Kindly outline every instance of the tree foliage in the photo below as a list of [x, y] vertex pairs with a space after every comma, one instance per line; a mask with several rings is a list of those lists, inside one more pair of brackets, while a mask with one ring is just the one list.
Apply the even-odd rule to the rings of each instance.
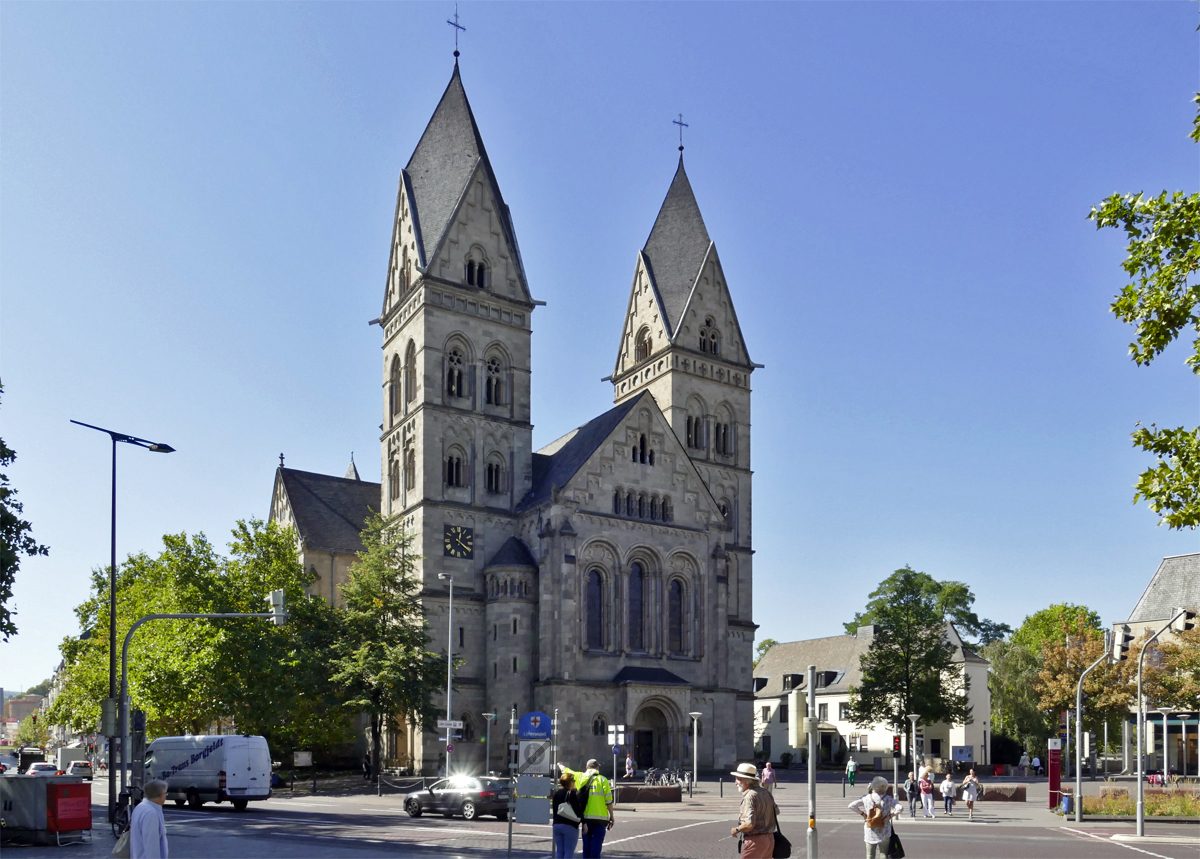
[[[1103, 633], [1086, 622], [1080, 615], [1064, 615], [1060, 635], [1047, 638], [1042, 644], [1040, 669], [1035, 683], [1040, 708], [1052, 717], [1055, 722], [1062, 711], [1075, 708], [1078, 683], [1083, 672], [1107, 651]], [[1083, 726], [1086, 730], [1099, 732], [1104, 723], [1120, 719], [1127, 714], [1133, 698], [1130, 682], [1130, 666], [1128, 661], [1101, 662], [1083, 681], [1084, 704]]]
[[[1137, 365], [1148, 365], [1188, 328], [1196, 332], [1191, 353], [1185, 362], [1200, 376], [1200, 281], [1196, 276], [1200, 268], [1200, 194], [1164, 191], [1156, 196], [1114, 194], [1092, 209], [1089, 217], [1099, 229], [1111, 227], [1123, 229], [1128, 239], [1127, 256], [1121, 265], [1130, 279], [1110, 307], [1119, 320], [1135, 326], [1135, 339], [1128, 349]], [[1131, 435], [1135, 446], [1158, 457], [1158, 463], [1140, 474], [1133, 502], [1144, 499], [1171, 529], [1196, 528], [1200, 523], [1200, 427], [1159, 429], [1154, 425], [1140, 427]], [[1200, 143], [1200, 114], [1198, 110], [1190, 137]], [[1193, 99], [1200, 106], [1200, 93]]]
[[[30, 522], [21, 518], [23, 506], [16, 498], [16, 490], [11, 487], [6, 473], [0, 472], [0, 637], [5, 641], [18, 632], [14, 618], [16, 612], [10, 605], [13, 595], [13, 591], [22, 556], [48, 555], [48, 548], [36, 542], [31, 534], [32, 526]], [[0, 468], [6, 469], [16, 459], [16, 452], [10, 448], [0, 438]], [[0, 384], [0, 395], [4, 385]]]
[[16, 736], [17, 745], [45, 747], [49, 742], [48, 726], [44, 716], [37, 717], [32, 713], [20, 722]]
[[420, 725], [430, 725], [435, 718], [430, 697], [445, 683], [446, 673], [442, 658], [426, 649], [430, 639], [420, 598], [420, 583], [414, 573], [411, 536], [404, 530], [401, 516], [387, 517], [376, 514], [368, 520], [362, 534], [363, 548], [342, 589], [343, 632], [331, 664], [334, 679], [345, 692], [345, 706], [355, 713], [365, 712], [371, 716], [373, 744], [373, 767], [378, 771], [381, 734], [386, 728], [397, 728], [401, 719]]
[[858, 615], [879, 626], [869, 649], [861, 658], [862, 684], [850, 692], [851, 719], [859, 726], [875, 724], [904, 725], [907, 714], [919, 713], [924, 723], [966, 724], [973, 720], [968, 700], [968, 682], [961, 663], [954, 662], [954, 649], [946, 638], [946, 604], [938, 598], [943, 592], [942, 584], [906, 566], [891, 575], [872, 593], [866, 611]]
[[[1185, 711], [1194, 711], [1200, 708], [1200, 627], [1177, 633], [1155, 643], [1153, 652], [1147, 654], [1143, 671], [1143, 693], [1152, 706], [1176, 708]], [[1133, 644], [1129, 661], [1131, 681], [1136, 670], [1136, 657], [1151, 633], [1146, 632]]]
[[[975, 598], [969, 587], [965, 583], [954, 581], [938, 582], [926, 573], [916, 573], [922, 590], [932, 599], [943, 621], [953, 622], [961, 634], [978, 639], [980, 646], [1002, 638], [1012, 630], [1007, 624], [999, 623], [978, 616], [973, 610]], [[881, 623], [873, 607], [877, 601], [873, 599], [864, 612], [857, 612], [853, 620], [843, 624], [847, 634], [853, 634], [859, 626]]]
[[767, 638], [756, 644], [756, 653], [753, 665], [757, 666], [770, 648], [778, 644], [777, 640], [771, 638]]

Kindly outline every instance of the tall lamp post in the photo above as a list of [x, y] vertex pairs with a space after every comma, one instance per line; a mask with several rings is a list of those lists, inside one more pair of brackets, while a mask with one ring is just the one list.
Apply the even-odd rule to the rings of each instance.
[[[114, 707], [117, 695], [116, 626], [117, 622], [116, 599], [116, 510], [117, 446], [119, 442], [141, 447], [153, 452], [167, 453], [174, 452], [174, 448], [164, 443], [158, 443], [77, 421], [70, 420], [75, 424], [108, 434], [112, 442], [111, 517], [111, 543], [109, 589], [109, 686], [108, 697]], [[108, 814], [111, 823], [116, 805], [116, 775], [113, 767], [115, 738], [120, 735], [120, 730], [114, 731], [117, 726], [108, 725], [109, 767]]]
[[[446, 719], [448, 723], [452, 721], [452, 668], [453, 646], [453, 574], [439, 573], [438, 578], [449, 583], [448, 636], [448, 644], [446, 698]], [[446, 730], [446, 761], [445, 774], [448, 778], [451, 774], [451, 756], [453, 749], [453, 728], [448, 724]]]
[[911, 764], [914, 768], [913, 773], [918, 775], [918, 770], [916, 752], [916, 745], [915, 741], [916, 735], [916, 727], [920, 717], [919, 714], [908, 714], [907, 717], [911, 722], [911, 740], [909, 748], [912, 759]]
[[486, 731], [486, 751], [485, 776], [490, 774], [490, 730], [492, 721], [497, 718], [497, 714], [493, 712], [483, 714], [487, 724]]
[[1175, 609], [1175, 613], [1169, 622], [1150, 637], [1141, 648], [1138, 658], [1137, 679], [1137, 789], [1136, 812], [1136, 834], [1140, 837], [1145, 835], [1144, 801], [1145, 729], [1146, 720], [1143, 693], [1143, 671], [1144, 659], [1152, 644], [1164, 632], [1174, 627], [1177, 622], [1187, 614], [1187, 609]]
[[1169, 718], [1170, 708], [1166, 707], [1159, 707], [1158, 709], [1162, 716], [1163, 723], [1162, 740], [1163, 751], [1162, 756], [1161, 768], [1164, 778], [1162, 783], [1167, 784], [1166, 776], [1169, 774], [1169, 751], [1168, 746]]
[[692, 780], [693, 790], [697, 781], [698, 775], [698, 721], [703, 714], [700, 712], [690, 712], [689, 715], [693, 721], [693, 763]]

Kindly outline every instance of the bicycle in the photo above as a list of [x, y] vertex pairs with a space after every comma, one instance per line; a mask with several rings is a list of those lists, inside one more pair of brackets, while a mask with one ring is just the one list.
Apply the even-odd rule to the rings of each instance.
[[123, 791], [118, 798], [111, 823], [111, 827], [114, 837], [118, 839], [129, 827], [133, 808], [141, 801], [143, 794], [142, 789], [138, 786], [131, 785], [127, 790]]

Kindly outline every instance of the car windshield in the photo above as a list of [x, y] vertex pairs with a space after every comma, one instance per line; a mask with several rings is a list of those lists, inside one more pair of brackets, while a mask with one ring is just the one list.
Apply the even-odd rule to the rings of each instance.
[[463, 776], [456, 776], [448, 780], [448, 788], [458, 790], [469, 790], [478, 789], [478, 784], [474, 778]]

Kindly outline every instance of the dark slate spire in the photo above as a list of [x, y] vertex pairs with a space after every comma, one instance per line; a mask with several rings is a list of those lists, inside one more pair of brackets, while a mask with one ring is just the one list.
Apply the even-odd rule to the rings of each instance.
[[519, 253], [509, 211], [503, 199], [465, 92], [456, 59], [451, 79], [420, 140], [404, 172], [411, 186], [425, 265], [431, 263], [476, 168], [481, 161], [500, 210], [507, 237], [520, 268]]
[[643, 251], [650, 265], [651, 274], [666, 313], [670, 336], [674, 335], [696, 278], [711, 243], [686, 173], [681, 154], [678, 168]]

